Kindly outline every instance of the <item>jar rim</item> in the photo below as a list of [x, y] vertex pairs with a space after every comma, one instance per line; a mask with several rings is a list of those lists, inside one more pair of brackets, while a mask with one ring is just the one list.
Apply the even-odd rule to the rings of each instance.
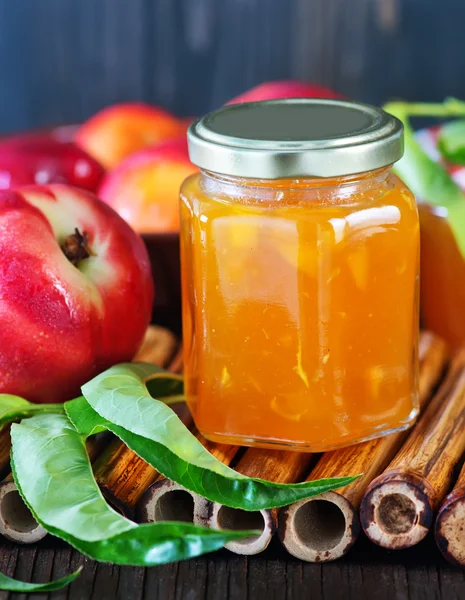
[[192, 124], [188, 131], [189, 154], [192, 162], [203, 169], [226, 175], [255, 178], [274, 179], [293, 177], [333, 177], [355, 174], [373, 170], [390, 165], [400, 159], [403, 153], [403, 126], [400, 121], [380, 108], [357, 102], [339, 100], [302, 98], [264, 101], [230, 105], [209, 113]]

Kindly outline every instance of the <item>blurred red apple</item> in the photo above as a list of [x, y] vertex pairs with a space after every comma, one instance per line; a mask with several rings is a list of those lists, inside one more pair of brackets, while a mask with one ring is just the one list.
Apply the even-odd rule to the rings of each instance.
[[78, 395], [81, 385], [112, 364], [130, 360], [138, 349], [150, 320], [153, 297], [153, 286], [147, 252], [141, 239], [113, 210], [88, 192], [60, 185], [0, 191], [0, 392], [16, 394], [37, 402], [60, 402]]
[[99, 190], [99, 197], [108, 204], [136, 230], [141, 233], [172, 232], [179, 230], [179, 192], [181, 184], [186, 177], [198, 170], [189, 160], [186, 137], [165, 142], [137, 153], [128, 158], [115, 169], [106, 175]]
[[304, 83], [299, 81], [289, 80], [283, 80], [279, 81], [273, 81], [260, 84], [232, 99], [227, 104], [287, 98], [297, 98], [301, 97], [318, 98], [342, 98], [341, 95], [326, 87], [315, 84]]
[[163, 109], [140, 103], [125, 103], [111, 106], [104, 109], [92, 117], [79, 128], [75, 136], [75, 142], [108, 169], [114, 168], [123, 160], [130, 155], [146, 147], [151, 146], [167, 139], [179, 136], [185, 133], [187, 125]]
[[104, 174], [104, 170], [102, 166], [84, 151], [72, 143], [59, 141], [50, 136], [44, 135], [20, 135], [0, 141], [0, 189], [7, 189], [24, 185], [37, 184], [64, 183], [92, 191], [96, 191]]

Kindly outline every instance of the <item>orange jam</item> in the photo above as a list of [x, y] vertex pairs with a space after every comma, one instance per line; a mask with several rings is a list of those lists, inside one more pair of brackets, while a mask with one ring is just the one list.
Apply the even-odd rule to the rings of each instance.
[[421, 318], [423, 326], [441, 335], [448, 343], [452, 350], [458, 350], [465, 342], [465, 262], [456, 241], [447, 219], [447, 211], [439, 207], [434, 207], [427, 204], [420, 204], [419, 209], [421, 228]]
[[306, 451], [324, 451], [409, 427], [418, 413], [418, 295], [419, 233], [418, 214], [413, 195], [386, 166], [363, 173], [329, 177], [297, 177], [269, 179], [214, 174], [206, 169], [186, 180], [181, 191], [181, 244], [186, 398], [199, 430], [210, 440], [252, 446], [291, 448]]

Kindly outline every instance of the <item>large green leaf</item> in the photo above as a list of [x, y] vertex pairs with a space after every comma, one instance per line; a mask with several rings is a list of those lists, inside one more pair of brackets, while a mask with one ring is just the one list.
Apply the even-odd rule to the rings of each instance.
[[93, 476], [84, 441], [65, 415], [40, 414], [13, 425], [11, 430], [12, 444], [12, 468], [15, 481], [24, 500], [38, 522], [49, 532], [63, 539], [93, 559], [125, 565], [148, 566], [195, 556], [220, 548], [230, 540], [248, 536], [251, 532], [216, 531], [184, 523], [165, 523], [145, 525], [137, 525], [114, 511], [105, 501]]
[[103, 427], [109, 429], [124, 441], [131, 449], [165, 476], [212, 501], [217, 501], [232, 507], [251, 511], [284, 506], [304, 498], [308, 498], [351, 483], [355, 478], [351, 477], [314, 481], [295, 484], [281, 484], [246, 477], [226, 466], [212, 456], [165, 403], [154, 398], [160, 397], [161, 385], [165, 390], [167, 374], [151, 364], [127, 364], [112, 367], [81, 388], [88, 404], [82, 398], [66, 403], [65, 408], [70, 419], [81, 434], [87, 436]]
[[36, 414], [47, 413], [63, 413], [63, 404], [34, 404], [18, 396], [9, 394], [0, 394], [0, 431], [7, 425], [11, 423]]
[[404, 129], [405, 150], [403, 157], [396, 163], [394, 170], [415, 195], [418, 200], [442, 207], [447, 210], [447, 218], [463, 256], [465, 257], [465, 198], [463, 192], [443, 166], [433, 160], [423, 151], [415, 137], [409, 121], [409, 115], [436, 116], [462, 114], [465, 109], [465, 105], [457, 101], [448, 101], [443, 105], [420, 105], [397, 102], [390, 103], [384, 106], [385, 110], [403, 121]]
[[9, 577], [1, 573], [0, 574], [0, 590], [26, 593], [55, 591], [67, 586], [80, 574], [82, 567], [73, 573], [54, 581], [47, 583], [31, 583], [18, 580]]
[[445, 124], [440, 130], [437, 145], [442, 155], [450, 162], [460, 165], [465, 165], [465, 120], [458, 120]]

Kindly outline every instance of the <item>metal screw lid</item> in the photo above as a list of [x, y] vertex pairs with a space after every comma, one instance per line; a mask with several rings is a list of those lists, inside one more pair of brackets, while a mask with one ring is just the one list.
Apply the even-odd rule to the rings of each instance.
[[201, 168], [221, 174], [249, 178], [272, 179], [291, 177], [334, 177], [365, 172], [392, 164], [401, 158], [403, 151], [403, 127], [400, 121], [380, 108], [361, 103], [326, 99], [284, 99], [231, 105], [205, 115], [191, 125], [188, 132], [189, 153], [192, 162]]

